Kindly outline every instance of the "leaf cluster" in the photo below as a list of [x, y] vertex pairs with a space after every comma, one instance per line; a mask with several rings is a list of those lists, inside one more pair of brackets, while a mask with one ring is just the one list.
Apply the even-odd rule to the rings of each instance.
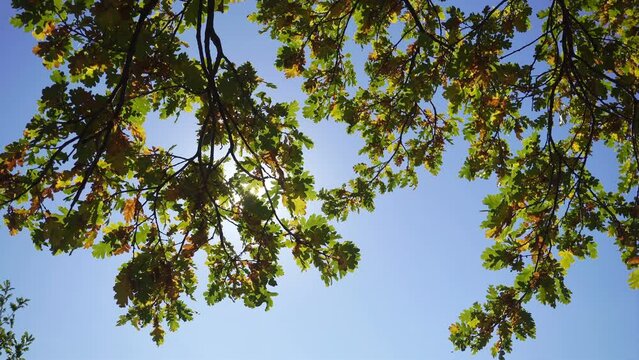
[[[515, 274], [514, 284], [490, 287], [485, 303], [472, 305], [449, 330], [455, 348], [478, 351], [496, 337], [491, 353], [501, 357], [512, 349], [512, 338], [534, 337], [534, 322], [523, 306], [532, 299], [551, 306], [571, 300], [564, 278], [576, 258], [596, 257], [595, 234], [604, 233], [615, 242], [630, 273], [630, 288], [639, 288], [639, 11], [632, 1], [588, 0], [551, 0], [533, 15], [533, 1], [504, 0], [475, 12], [434, 0], [259, 0], [250, 18], [281, 44], [275, 64], [287, 77], [301, 77], [307, 98], [301, 110], [306, 119], [339, 121], [364, 141], [359, 153], [367, 159], [353, 167], [354, 178], [338, 188], [315, 190], [313, 176], [304, 169], [303, 153], [313, 142], [297, 128], [298, 103], [275, 103], [268, 95], [270, 86], [249, 63], [238, 65], [228, 58], [216, 29], [216, 14], [227, 10], [230, 0], [11, 0], [17, 12], [12, 24], [33, 33], [39, 44], [32, 50], [52, 72], [52, 84], [43, 90], [38, 110], [20, 139], [8, 145], [0, 156], [0, 200], [10, 232], [29, 231], [35, 245], [58, 254], [86, 247], [98, 258], [129, 254], [115, 281], [116, 302], [128, 310], [119, 322], [152, 327], [154, 341], [161, 343], [166, 325], [172, 330], [194, 315], [183, 302], [195, 292], [194, 256], [204, 252], [209, 275], [204, 296], [209, 304], [239, 298], [248, 306], [272, 306], [273, 289], [283, 272], [279, 262], [280, 251], [287, 248], [303, 270], [314, 266], [328, 285], [356, 268], [360, 251], [350, 241], [343, 241], [328, 220], [344, 220], [354, 211], [374, 209], [375, 195], [417, 185], [420, 168], [435, 174], [441, 169], [444, 151], [456, 140], [468, 144], [468, 153], [458, 176], [469, 180], [494, 178], [498, 191], [484, 199], [486, 236], [495, 243], [482, 254], [486, 269], [507, 269]], [[157, 113], [163, 119], [176, 117], [190, 111], [198, 124], [195, 152], [186, 155], [147, 143], [144, 128], [150, 114]], [[605, 151], [616, 154], [618, 185], [606, 190], [592, 165], [593, 153]], [[307, 215], [307, 202], [321, 199], [323, 214]], [[354, 60], [356, 49], [368, 54], [362, 62]]]
[[0, 284], [0, 355], [4, 354], [7, 360], [22, 360], [24, 355], [29, 349], [29, 347], [35, 339], [33, 335], [25, 331], [19, 338], [13, 329], [15, 324], [15, 316], [17, 311], [26, 307], [29, 301], [27, 298], [17, 297], [14, 301], [10, 300], [13, 296], [13, 289], [9, 281], [6, 280]]
[[[563, 280], [575, 258], [596, 257], [595, 235], [600, 232], [615, 240], [622, 260], [630, 271], [629, 286], [636, 289], [639, 272], [639, 138], [639, 57], [639, 13], [632, 2], [585, 0], [555, 0], [542, 4], [521, 0], [504, 0], [475, 12], [464, 11], [463, 7], [430, 0], [358, 1], [325, 1], [301, 1], [290, 6], [277, 1], [259, 1], [255, 20], [283, 44], [276, 64], [291, 76], [301, 76], [308, 96], [304, 111], [305, 118], [343, 122], [365, 142], [359, 152], [369, 159], [353, 167], [355, 178], [340, 187], [320, 191], [324, 212], [330, 217], [345, 220], [351, 211], [372, 210], [376, 194], [416, 185], [420, 167], [434, 174], [441, 168], [443, 151], [454, 141], [465, 141], [469, 150], [458, 176], [467, 179], [495, 179], [499, 192], [485, 198], [486, 218], [482, 226], [494, 244], [483, 253], [484, 267], [493, 270], [507, 269], [515, 274], [515, 283], [490, 287], [485, 304], [473, 304], [450, 329], [450, 338], [457, 349], [481, 350], [495, 336], [491, 352], [502, 357], [512, 349], [512, 335], [520, 339], [535, 336], [534, 321], [522, 306], [533, 298], [549, 306], [570, 302], [570, 291]], [[593, 153], [608, 152], [616, 153], [618, 186], [607, 190], [594, 174]], [[368, 54], [362, 65], [353, 59], [357, 50]], [[539, 8], [533, 20], [533, 5]]]
[[[137, 328], [150, 326], [154, 342], [162, 343], [165, 327], [174, 332], [182, 321], [192, 320], [193, 313], [184, 300], [193, 299], [197, 283], [194, 257], [204, 252], [210, 276], [203, 295], [210, 305], [224, 299], [240, 300], [250, 307], [271, 306], [278, 277], [284, 274], [279, 262], [280, 250], [288, 248], [302, 269], [316, 267], [327, 285], [356, 268], [360, 252], [351, 242], [343, 241], [323, 215], [306, 215], [307, 202], [316, 199], [313, 177], [303, 168], [303, 150], [312, 146], [311, 140], [298, 130], [296, 103], [274, 103], [264, 90], [272, 86], [259, 77], [250, 63], [238, 65], [225, 55], [222, 42], [216, 33], [215, 16], [226, 9], [229, 2], [196, 0], [106, 1], [15, 1], [11, 2], [17, 13], [12, 20], [13, 24], [33, 33], [38, 42], [33, 51], [52, 72], [51, 85], [43, 89], [38, 112], [27, 125], [23, 138], [8, 145], [0, 158], [0, 199], [11, 234], [28, 229], [36, 246], [58, 254], [88, 248], [96, 258], [129, 255], [117, 276], [114, 288], [116, 303], [127, 310], [117, 324], [130, 323]], [[198, 125], [195, 152], [185, 155], [172, 148], [163, 148], [146, 143], [145, 124], [151, 114], [158, 114], [160, 119], [177, 118], [182, 112], [190, 112]], [[187, 52], [186, 36], [194, 36], [197, 53]]]

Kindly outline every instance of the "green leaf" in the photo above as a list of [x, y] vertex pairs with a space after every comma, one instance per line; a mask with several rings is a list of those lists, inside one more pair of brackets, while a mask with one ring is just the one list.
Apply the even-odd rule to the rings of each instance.
[[163, 344], [164, 342], [164, 338], [165, 332], [161, 325], [157, 325], [159, 326], [154, 327], [150, 334], [151, 334], [153, 340], [158, 346]]
[[558, 253], [560, 258], [559, 262], [565, 273], [569, 268], [575, 261], [574, 256], [572, 252], [567, 250], [563, 250]]
[[92, 256], [96, 258], [103, 259], [112, 255], [113, 250], [110, 244], [102, 242], [95, 244], [92, 247]]
[[635, 289], [639, 289], [639, 268], [636, 268], [629, 274], [628, 281], [630, 288]]

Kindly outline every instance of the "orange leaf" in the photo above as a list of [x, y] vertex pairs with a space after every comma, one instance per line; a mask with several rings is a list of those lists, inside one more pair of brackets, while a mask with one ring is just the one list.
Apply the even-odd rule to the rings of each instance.
[[126, 223], [130, 223], [133, 219], [135, 215], [138, 202], [136, 198], [126, 199], [123, 210], [123, 215]]
[[42, 33], [47, 36], [52, 34], [56, 27], [56, 23], [50, 21], [46, 23], [43, 29]]
[[114, 255], [119, 255], [123, 253], [128, 252], [130, 251], [131, 247], [128, 243], [125, 243], [119, 248], [114, 251], [113, 252]]
[[638, 265], [639, 263], [639, 256], [635, 256], [631, 258], [630, 258], [626, 261], [627, 265]]

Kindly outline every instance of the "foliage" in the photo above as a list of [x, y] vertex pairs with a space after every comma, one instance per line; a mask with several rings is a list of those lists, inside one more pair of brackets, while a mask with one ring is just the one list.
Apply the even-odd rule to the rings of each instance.
[[10, 302], [12, 295], [13, 288], [11, 286], [9, 281], [5, 280], [0, 286], [0, 356], [3, 352], [6, 356], [7, 360], [18, 360], [23, 359], [24, 353], [28, 351], [30, 346], [34, 340], [34, 336], [25, 331], [18, 340], [13, 330], [15, 321], [15, 313], [20, 309], [26, 307], [29, 300], [21, 297], [16, 298], [14, 302]]
[[[271, 305], [277, 278], [283, 274], [277, 259], [282, 248], [289, 248], [302, 269], [316, 267], [327, 284], [356, 268], [360, 253], [353, 243], [341, 239], [327, 220], [345, 220], [351, 211], [374, 208], [374, 195], [417, 184], [417, 170], [423, 166], [434, 174], [441, 168], [443, 152], [452, 141], [467, 141], [470, 150], [459, 175], [465, 179], [494, 178], [499, 192], [486, 198], [486, 236], [496, 243], [481, 255], [488, 270], [509, 269], [517, 274], [513, 284], [490, 287], [485, 304], [474, 303], [450, 328], [450, 338], [457, 349], [479, 351], [496, 335], [491, 352], [501, 357], [512, 349], [512, 336], [522, 339], [535, 336], [534, 321], [523, 305], [533, 298], [550, 306], [571, 301], [563, 279], [574, 258], [596, 257], [595, 232], [613, 237], [630, 272], [629, 286], [639, 288], [639, 146], [636, 139], [639, 128], [639, 12], [633, 0], [549, 0], [533, 19], [532, 4], [524, 0], [505, 0], [475, 12], [431, 0], [316, 0], [294, 1], [260, 0], [251, 19], [282, 44], [275, 65], [289, 77], [302, 76], [307, 99], [302, 112], [307, 119], [340, 121], [365, 141], [361, 152], [369, 161], [354, 165], [355, 178], [337, 189], [314, 190], [312, 175], [303, 169], [302, 151], [313, 143], [297, 129], [297, 103], [275, 103], [267, 96], [271, 85], [258, 76], [250, 63], [238, 65], [226, 56], [215, 26], [215, 15], [228, 9], [230, 0], [45, 0], [11, 0], [17, 12], [13, 24], [33, 33], [39, 41], [33, 51], [52, 72], [52, 84], [43, 90], [38, 110], [19, 141], [9, 144], [0, 158], [0, 198], [11, 233], [29, 229], [35, 245], [59, 254], [89, 248], [96, 257], [131, 254], [115, 280], [116, 302], [129, 310], [118, 322], [151, 327], [155, 342], [163, 341], [163, 323], [173, 330], [194, 315], [182, 300], [193, 295], [196, 284], [193, 256], [205, 251], [210, 274], [205, 296], [210, 305], [226, 298], [242, 299], [247, 306]], [[158, 112], [162, 118], [177, 117], [182, 111], [193, 111], [199, 125], [196, 153], [186, 156], [145, 143], [144, 122], [149, 112]], [[588, 162], [595, 150], [615, 152], [619, 168], [617, 189], [605, 189]], [[322, 199], [324, 215], [305, 215], [308, 200]], [[350, 54], [359, 48], [369, 53], [363, 64], [358, 64]], [[193, 57], [187, 50], [187, 40], [197, 48]], [[448, 112], [436, 107], [445, 100]]]

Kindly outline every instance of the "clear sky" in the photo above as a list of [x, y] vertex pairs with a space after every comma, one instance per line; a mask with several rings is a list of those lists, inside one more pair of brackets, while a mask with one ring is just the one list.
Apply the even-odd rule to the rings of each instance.
[[[336, 225], [341, 234], [361, 247], [362, 259], [358, 270], [330, 287], [325, 287], [315, 271], [300, 272], [286, 251], [281, 256], [287, 274], [280, 279], [274, 308], [267, 312], [227, 301], [209, 308], [201, 298], [202, 288], [194, 308], [199, 312], [194, 321], [182, 325], [178, 333], [168, 333], [164, 346], [156, 347], [145, 329], [140, 332], [129, 326], [115, 327], [116, 318], [122, 311], [114, 301], [112, 288], [118, 265], [126, 258], [93, 259], [88, 251], [77, 251], [71, 256], [56, 256], [35, 250], [26, 232], [10, 237], [7, 228], [0, 224], [0, 279], [10, 279], [18, 295], [31, 298], [30, 306], [17, 314], [18, 329], [28, 329], [36, 338], [27, 359], [485, 359], [491, 358], [488, 350], [473, 356], [468, 352], [453, 352], [448, 338], [448, 327], [473, 301], [482, 301], [488, 284], [511, 283], [512, 274], [482, 269], [480, 255], [489, 242], [478, 225], [483, 219], [481, 199], [496, 188], [493, 181], [469, 182], [456, 178], [466, 147], [461, 141], [446, 154], [444, 169], [438, 177], [422, 174], [418, 190], [406, 189], [379, 197], [376, 211], [352, 216], [347, 222]], [[566, 280], [573, 293], [572, 304], [554, 309], [531, 302], [528, 306], [537, 322], [537, 339], [517, 343], [509, 359], [599, 359], [632, 360], [639, 354], [639, 292], [628, 289], [627, 273], [610, 238], [599, 235], [599, 259], [574, 263]], [[31, 50], [36, 41], [29, 35], [11, 27], [8, 22], [12, 12], [7, 0], [0, 3], [0, 106], [0, 146], [20, 137], [24, 126], [35, 111], [41, 88], [49, 82], [47, 73]], [[275, 97], [281, 100], [302, 99], [298, 81], [285, 81], [272, 67], [277, 45], [264, 36], [257, 37], [257, 28], [243, 19], [253, 7], [251, 2], [231, 6], [231, 12], [218, 18], [226, 53], [236, 62], [251, 59], [264, 79], [280, 84]], [[351, 177], [359, 140], [344, 134], [343, 127], [328, 122], [316, 124], [300, 118], [303, 130], [313, 138], [316, 147], [307, 153], [307, 164], [320, 187], [337, 185]], [[176, 123], [149, 118], [149, 141], [164, 144], [178, 142], [185, 150], [194, 145], [194, 120], [187, 115]], [[602, 157], [592, 158], [597, 172], [614, 184], [614, 168]], [[197, 275], [205, 282], [206, 273], [202, 266]]]

